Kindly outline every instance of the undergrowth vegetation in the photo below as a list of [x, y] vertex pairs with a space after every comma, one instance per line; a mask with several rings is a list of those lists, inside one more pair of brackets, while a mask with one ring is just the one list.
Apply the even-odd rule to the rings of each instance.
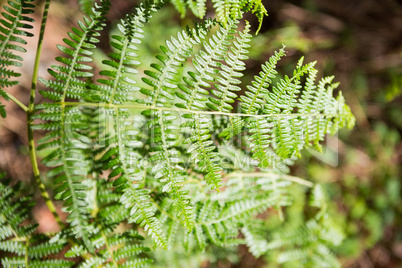
[[[288, 175], [289, 168], [307, 146], [319, 151], [327, 134], [333, 135], [341, 128], [352, 128], [355, 120], [341, 93], [333, 94], [338, 85], [332, 77], [317, 78], [316, 62], [304, 63], [303, 57], [297, 62], [291, 74], [278, 74], [277, 64], [286, 54], [284, 47], [274, 52], [248, 86], [242, 80], [253, 37], [249, 23], [243, 19], [243, 12], [253, 12], [261, 23], [267, 12], [260, 0], [228, 1], [212, 0], [217, 18], [206, 18], [206, 1], [170, 1], [183, 16], [189, 9], [202, 20], [176, 33], [160, 47], [160, 52], [149, 66], [140, 61], [144, 41], [154, 38], [146, 25], [165, 7], [162, 1], [146, 1], [140, 4], [117, 25], [117, 30], [110, 38], [111, 52], [94, 74], [94, 51], [99, 43], [99, 37], [106, 25], [106, 18], [113, 4], [106, 1], [79, 1], [86, 16], [64, 36], [57, 62], [47, 70], [53, 79], [37, 78], [49, 1], [45, 3], [32, 79], [32, 86], [29, 104], [25, 105], [6, 90], [22, 81], [18, 69], [24, 59], [19, 52], [23, 52], [32, 27], [31, 13], [39, 11], [31, 1], [11, 0], [3, 7], [0, 31], [0, 96], [19, 105], [27, 114], [29, 152], [37, 188], [60, 226], [60, 232], [49, 234], [34, 232], [37, 226], [30, 218], [31, 199], [18, 186], [2, 180], [0, 186], [0, 250], [6, 252], [0, 263], [5, 267], [119, 267], [166, 266], [179, 267], [203, 258], [203, 254], [216, 250], [228, 251], [243, 243], [256, 258], [277, 251], [276, 262], [302, 265], [306, 267], [336, 267], [340, 265], [331, 250], [342, 242], [343, 234], [327, 212], [328, 205], [323, 188], [307, 180]], [[304, 221], [289, 231], [285, 209], [301, 198], [306, 200]], [[68, 219], [63, 221], [57, 211], [52, 199], [61, 200]], [[37, 151], [45, 152], [41, 162], [50, 168], [43, 174], [38, 170]], [[283, 223], [283, 228], [272, 228], [264, 222], [265, 218], [274, 218]], [[35, 104], [38, 80], [46, 89], [38, 91], [47, 101]], [[35, 144], [34, 131], [45, 132], [44, 136]], [[2, 117], [6, 116], [3, 99], [0, 110]]]

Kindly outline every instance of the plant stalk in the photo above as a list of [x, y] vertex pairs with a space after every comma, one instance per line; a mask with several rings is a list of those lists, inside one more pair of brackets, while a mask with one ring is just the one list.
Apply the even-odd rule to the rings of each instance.
[[4, 91], [8, 98], [10, 99], [26, 112], [28, 112], [28, 107], [25, 106], [25, 105], [12, 95], [6, 91]]
[[46, 204], [53, 215], [60, 228], [64, 228], [65, 227], [63, 222], [57, 213], [56, 208], [48, 193], [40, 175], [37, 159], [33, 131], [32, 127], [33, 125], [33, 121], [32, 116], [34, 112], [34, 108], [36, 91], [38, 77], [39, 65], [40, 61], [45, 29], [48, 13], [50, 2], [52, 0], [46, 0], [44, 8], [39, 37], [34, 64], [33, 72], [32, 77], [32, 84], [31, 88], [30, 95], [29, 105], [26, 111], [27, 115], [28, 146], [34, 177], [42, 196], [44, 199]]

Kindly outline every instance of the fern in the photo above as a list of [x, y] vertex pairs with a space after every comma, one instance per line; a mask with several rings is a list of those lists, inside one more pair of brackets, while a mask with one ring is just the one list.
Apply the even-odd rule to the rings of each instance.
[[285, 247], [288, 249], [278, 254], [278, 263], [295, 262], [308, 266], [321, 267], [340, 267], [335, 255], [331, 252], [330, 248], [339, 245], [343, 238], [343, 234], [330, 218], [328, 218], [327, 211], [327, 206], [323, 190], [319, 185], [313, 188], [309, 203], [312, 206], [320, 208], [319, 212], [315, 216], [315, 217], [307, 221], [305, 225], [301, 226], [292, 232], [284, 233], [278, 233], [267, 246], [267, 249]]
[[[125, 192], [122, 196], [121, 201], [130, 212], [130, 221], [137, 223], [144, 227], [155, 240], [158, 245], [166, 248], [166, 243], [161, 226], [154, 216], [154, 209], [152, 204], [149, 200], [149, 190], [144, 189], [139, 162], [140, 154], [134, 153], [130, 147], [142, 145], [134, 136], [132, 139], [128, 133], [136, 133], [135, 128], [131, 128], [127, 125], [127, 130], [123, 131], [120, 124], [125, 125], [124, 120], [130, 119], [130, 116], [122, 110], [115, 110], [118, 132], [114, 139], [117, 146], [112, 146], [103, 156], [101, 160], [105, 163], [104, 168], [107, 169], [113, 167], [113, 171], [108, 177], [120, 176], [115, 181], [115, 185], [121, 185]], [[124, 37], [114, 36], [115, 41], [111, 44], [122, 53], [114, 53], [109, 55], [113, 60], [103, 62], [117, 70], [115, 71], [101, 71], [101, 74], [107, 75], [112, 79], [98, 81], [105, 85], [97, 88], [106, 96], [111, 95], [106, 101], [117, 104], [128, 101], [127, 96], [127, 92], [134, 87], [131, 85], [136, 82], [129, 77], [138, 72], [132, 67], [139, 63], [136, 59], [136, 47], [132, 44], [140, 43], [141, 34], [143, 25], [151, 16], [151, 12], [155, 12], [160, 7], [149, 2], [138, 8], [135, 15], [127, 17], [120, 29]]]
[[268, 243], [263, 234], [259, 233], [259, 230], [261, 230], [260, 226], [255, 227], [254, 224], [250, 226], [250, 223], [245, 223], [241, 230], [243, 234], [245, 237], [246, 243], [249, 248], [251, 254], [256, 257], [259, 257], [268, 251]]
[[[35, 6], [29, 1], [12, 0], [14, 1], [8, 1], [8, 5], [3, 6], [5, 12], [1, 12], [2, 17], [0, 21], [0, 96], [6, 100], [9, 100], [11, 96], [6, 93], [5, 89], [14, 86], [18, 84], [18, 80], [14, 80], [22, 75], [15, 70], [15, 67], [19, 67], [22, 66], [23, 57], [18, 54], [22, 52], [26, 52], [26, 49], [22, 46], [27, 43], [24, 37], [30, 37], [34, 35], [26, 30], [34, 28], [30, 23], [34, 23], [34, 20], [26, 15], [33, 13], [33, 9]], [[6, 114], [5, 106], [0, 103], [0, 116], [4, 118]]]
[[94, 5], [94, 0], [78, 0], [78, 2], [80, 6], [82, 12], [87, 15], [91, 14], [92, 10], [92, 6]]
[[[134, 267], [141, 267], [147, 263], [152, 262], [152, 260], [144, 256], [140, 257], [138, 256], [150, 249], [141, 244], [144, 238], [135, 231], [128, 231], [121, 233], [115, 231], [118, 224], [125, 220], [129, 217], [129, 212], [119, 204], [120, 196], [113, 191], [112, 183], [102, 180], [98, 180], [96, 187], [96, 204], [99, 209], [94, 214], [95, 218], [90, 227], [91, 239], [91, 243], [97, 250], [96, 254], [87, 259], [81, 266], [86, 267], [111, 266]], [[72, 248], [66, 253], [66, 257], [76, 257], [82, 255], [89, 254], [86, 248], [77, 245]]]
[[226, 24], [230, 18], [235, 19], [242, 17], [242, 12], [247, 12], [252, 11], [250, 12], [255, 13], [259, 21], [259, 26], [257, 30], [257, 34], [260, 29], [262, 25], [263, 17], [267, 16], [267, 12], [261, 0], [243, 0], [239, 1], [223, 0], [211, 0], [214, 4], [214, 8], [216, 9], [217, 17], [222, 23]]
[[[212, 0], [213, 6], [216, 11], [216, 16], [218, 20], [226, 26], [229, 20], [233, 20], [242, 17], [242, 12], [251, 12], [257, 16], [259, 22], [259, 26], [256, 33], [261, 29], [263, 18], [268, 15], [267, 11], [262, 3], [262, 0], [243, 0], [239, 1], [227, 0]], [[188, 7], [196, 17], [200, 18], [204, 18], [206, 11], [206, 0], [171, 0], [172, 3], [180, 14], [181, 14], [182, 19], [185, 15]]]
[[33, 205], [29, 196], [25, 197], [21, 197], [19, 186], [11, 187], [0, 181], [0, 250], [12, 253], [14, 256], [5, 257], [0, 263], [5, 267], [70, 267], [74, 263], [64, 260], [59, 259], [47, 260], [49, 256], [59, 252], [66, 246], [62, 242], [49, 243], [49, 238], [44, 235], [34, 234], [37, 224], [22, 224], [29, 218], [28, 214]]
[[[262, 215], [277, 216], [284, 221], [283, 209], [293, 203], [290, 185], [294, 183], [312, 187], [312, 183], [286, 174], [294, 160], [301, 155], [302, 149], [311, 146], [318, 148], [325, 135], [332, 134], [344, 127], [353, 127], [354, 118], [341, 93], [334, 99], [333, 92], [337, 85], [330, 76], [316, 82], [317, 71], [312, 63], [303, 64], [303, 58], [299, 61], [291, 77], [277, 74], [276, 65], [285, 54], [284, 47], [275, 53], [249, 85], [243, 85], [242, 80], [251, 39], [250, 26], [246, 21], [243, 29], [239, 27], [243, 12], [255, 12], [261, 21], [266, 12], [261, 1], [213, 1], [218, 20], [207, 19], [174, 35], [162, 46], [155, 62], [144, 68], [139, 56], [144, 50], [142, 41], [152, 35], [146, 23], [164, 6], [164, 1], [146, 1], [138, 6], [117, 25], [117, 30], [110, 40], [111, 50], [94, 80], [93, 56], [108, 14], [110, 3], [104, 0], [89, 11], [88, 6], [92, 1], [79, 1], [86, 15], [57, 48], [65, 55], [55, 58], [60, 63], [49, 68], [51, 80], [39, 79], [47, 89], [39, 92], [49, 101], [39, 104], [34, 104], [35, 80], [29, 106], [20, 105], [28, 114], [30, 153], [41, 195], [57, 219], [58, 215], [42, 181], [36, 164], [35, 149], [47, 150], [42, 163], [51, 168], [47, 175], [54, 190], [55, 198], [63, 201], [63, 211], [68, 214], [66, 224], [59, 219], [61, 231], [49, 237], [35, 232], [35, 225], [24, 225], [31, 207], [28, 197], [16, 201], [17, 190], [0, 184], [0, 249], [11, 253], [1, 263], [7, 267], [48, 267], [142, 267], [152, 262], [151, 257], [156, 251], [153, 245], [172, 251], [179, 246], [197, 255], [218, 247], [232, 248], [245, 243], [255, 257], [280, 250], [279, 262], [298, 261], [307, 265], [322, 265], [327, 254], [332, 265], [337, 266], [330, 249], [340, 243], [342, 236], [335, 228], [325, 227], [329, 224], [324, 195], [319, 187], [313, 189], [310, 204], [320, 211], [291, 234], [278, 232], [269, 241]], [[19, 14], [28, 14], [32, 6], [26, 2], [11, 2], [7, 10], [19, 29], [2, 19], [1, 32], [12, 42], [25, 43], [17, 35], [27, 35], [25, 23], [33, 20]], [[14, 85], [12, 68], [23, 60], [3, 48], [0, 72], [4, 86]], [[206, 10], [204, 0], [171, 1], [183, 15], [187, 7], [198, 17], [204, 17]], [[38, 129], [47, 132], [35, 148], [32, 129]], [[23, 50], [19, 45], [2, 43], [2, 47], [16, 51]], [[63, 249], [65, 253], [63, 261], [53, 257]], [[236, 101], [240, 106], [239, 112], [233, 112]], [[5, 117], [4, 108], [0, 104], [0, 114]], [[1, 88], [2, 97], [10, 96]]]
[[[180, 230], [172, 227], [168, 232], [172, 232], [170, 235], [174, 237], [184, 235], [189, 245], [187, 250], [196, 244], [200, 250], [205, 250], [206, 246], [211, 243], [221, 247], [231, 246], [246, 243], [246, 241], [237, 238], [241, 232], [245, 230], [250, 218], [265, 210], [266, 208], [278, 205], [283, 206], [291, 205], [291, 201], [287, 195], [285, 188], [289, 183], [285, 181], [280, 181], [278, 175], [278, 180], [269, 178], [265, 179], [261, 178], [247, 178], [247, 174], [239, 174], [228, 179], [224, 186], [225, 191], [218, 194], [206, 196], [197, 194], [204, 189], [198, 189], [199, 185], [195, 183], [190, 184], [190, 189], [194, 190], [193, 200], [197, 200], [194, 204], [196, 215], [196, 223], [192, 232], [185, 232], [180, 233]], [[174, 217], [172, 211], [168, 205], [162, 207], [161, 221], [166, 223], [163, 225], [174, 226], [178, 219]], [[269, 173], [267, 177], [275, 174]]]
[[185, 16], [186, 12], [187, 4], [186, 5], [186, 0], [172, 0], [171, 2], [175, 7], [179, 13], [180, 13], [182, 18]]
[[[155, 153], [149, 159], [157, 162], [152, 170], [156, 179], [159, 179], [164, 185], [161, 191], [171, 193], [174, 201], [172, 205], [180, 216], [185, 227], [191, 230], [193, 226], [193, 217], [191, 207], [188, 206], [189, 201], [188, 192], [181, 189], [180, 184], [187, 180], [185, 173], [178, 164], [181, 162], [179, 156], [180, 152], [176, 149], [175, 141], [178, 137], [171, 131], [178, 127], [173, 125], [173, 121], [177, 118], [169, 111], [160, 111], [156, 112], [148, 110], [142, 113], [152, 118], [148, 123], [152, 130], [152, 134], [150, 143], [156, 145], [154, 148]], [[197, 25], [196, 30], [178, 33], [178, 39], [172, 38], [171, 42], [167, 41], [167, 47], [161, 47], [166, 57], [158, 56], [163, 66], [156, 64], [150, 65], [158, 72], [150, 71], [144, 71], [149, 77], [142, 80], [152, 88], [143, 88], [141, 92], [149, 96], [144, 102], [151, 107], [161, 106], [168, 104], [170, 100], [174, 99], [173, 90], [177, 87], [174, 80], [178, 73], [178, 69], [181, 65], [191, 54], [192, 46], [200, 42], [205, 36], [206, 30], [212, 21], [207, 21], [205, 25]]]
[[[187, 3], [193, 14], [199, 18], [203, 18], [204, 17], [206, 13], [206, 9], [205, 2], [204, 0], [187, 0]], [[179, 5], [175, 5], [180, 7], [180, 3]]]
[[[73, 226], [75, 235], [82, 238], [87, 248], [93, 253], [94, 249], [87, 234], [87, 220], [89, 216], [87, 211], [86, 192], [87, 186], [82, 183], [88, 173], [87, 162], [81, 145], [76, 141], [77, 147], [72, 147], [69, 143], [69, 134], [73, 136], [76, 128], [82, 128], [79, 121], [81, 116], [79, 110], [73, 107], [66, 107], [65, 105], [43, 104], [43, 112], [38, 114], [37, 118], [49, 121], [41, 125], [36, 125], [36, 128], [51, 131], [46, 137], [41, 140], [37, 149], [54, 148], [53, 152], [46, 157], [43, 161], [47, 166], [57, 166], [48, 173], [48, 177], [53, 178], [54, 183], [59, 186], [55, 189], [56, 197], [65, 201], [65, 211], [69, 213], [68, 221]], [[56, 102], [64, 102], [68, 98], [78, 99], [86, 93], [86, 84], [78, 79], [82, 77], [91, 77], [92, 73], [86, 70], [93, 69], [86, 63], [92, 61], [90, 49], [95, 48], [98, 41], [96, 37], [103, 26], [104, 17], [108, 9], [108, 2], [101, 2], [89, 17], [84, 17], [84, 22], [78, 21], [80, 29], [75, 28], [69, 33], [70, 39], [64, 39], [65, 44], [72, 48], [59, 45], [58, 48], [70, 57], [58, 57], [57, 60], [66, 66], [53, 65], [49, 72], [56, 80], [52, 81], [40, 80], [53, 91], [41, 91], [42, 95]]]

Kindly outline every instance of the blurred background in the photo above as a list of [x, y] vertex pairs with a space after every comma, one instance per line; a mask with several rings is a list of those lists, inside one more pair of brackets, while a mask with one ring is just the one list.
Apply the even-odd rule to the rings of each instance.
[[[311, 152], [306, 151], [303, 158], [292, 168], [292, 174], [324, 185], [332, 203], [331, 211], [345, 232], [345, 240], [336, 250], [343, 267], [402, 267], [402, 214], [401, 191], [402, 155], [402, 0], [337, 0], [315, 0], [293, 1], [267, 0], [265, 4], [269, 16], [265, 18], [259, 34], [253, 39], [247, 65], [248, 70], [244, 79], [246, 83], [259, 71], [261, 66], [282, 44], [286, 45], [287, 55], [280, 63], [280, 70], [289, 74], [300, 57], [304, 55], [306, 61], [317, 61], [318, 76], [335, 75], [335, 80], [341, 83], [339, 87], [356, 118], [356, 127], [351, 131], [344, 130], [327, 142], [327, 147], [336, 154], [330, 154], [328, 159], [313, 156]], [[25, 113], [10, 101], [7, 105], [7, 119], [0, 119], [0, 169], [5, 171], [15, 180], [31, 182], [32, 173], [28, 156]], [[82, 16], [77, 0], [55, 1], [51, 5], [40, 72], [39, 76], [48, 78], [47, 68], [55, 63], [54, 58], [60, 54], [56, 47], [61, 41], [65, 34]], [[189, 11], [183, 19], [172, 6], [163, 9], [151, 22], [149, 27], [155, 39], [144, 41], [149, 51], [141, 56], [148, 60], [158, 52], [165, 39], [196, 19]], [[266, 267], [270, 255], [255, 259], [248, 253], [246, 247], [211, 261], [202, 261], [202, 267]], [[110, 50], [108, 38], [115, 25], [139, 1], [129, 0], [113, 0], [108, 27], [96, 52], [98, 64]], [[34, 211], [34, 216], [40, 224], [41, 231], [56, 231], [57, 226], [38, 195], [38, 202]], [[29, 78], [32, 71], [36, 39], [31, 37], [21, 72]], [[30, 83], [29, 79], [9, 91], [25, 103], [28, 103]], [[253, 14], [247, 14], [246, 18], [256, 31], [259, 23]], [[38, 94], [37, 102], [43, 101]], [[36, 17], [37, 24], [41, 17]]]

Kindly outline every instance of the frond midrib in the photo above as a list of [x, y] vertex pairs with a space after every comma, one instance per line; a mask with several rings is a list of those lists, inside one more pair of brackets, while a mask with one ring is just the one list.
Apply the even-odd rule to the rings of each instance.
[[332, 114], [331, 113], [325, 114], [317, 112], [315, 113], [301, 113], [279, 114], [274, 113], [266, 114], [256, 114], [234, 113], [226, 112], [210, 111], [206, 111], [191, 109], [186, 109], [175, 107], [166, 107], [160, 106], [152, 107], [148, 105], [130, 103], [128, 104], [117, 104], [101, 103], [79, 102], [55, 102], [58, 104], [68, 106], [98, 107], [119, 108], [131, 108], [141, 110], [150, 110], [165, 111], [173, 111], [187, 113], [198, 114], [213, 115], [217, 116], [218, 115], [234, 117], [249, 117], [253, 118], [278, 117], [317, 117], [319, 116], [327, 118], [332, 118], [340, 115], [336, 113]]
[[116, 77], [113, 82], [112, 93], [109, 102], [110, 104], [113, 103], [114, 99], [118, 86], [118, 85], [120, 81], [120, 77], [124, 74], [122, 73], [122, 69], [124, 66], [124, 62], [123, 58], [125, 57], [125, 53], [126, 53], [129, 42], [129, 38], [126, 37], [124, 41], [123, 48], [121, 55], [121, 59], [116, 73], [117, 74]]

